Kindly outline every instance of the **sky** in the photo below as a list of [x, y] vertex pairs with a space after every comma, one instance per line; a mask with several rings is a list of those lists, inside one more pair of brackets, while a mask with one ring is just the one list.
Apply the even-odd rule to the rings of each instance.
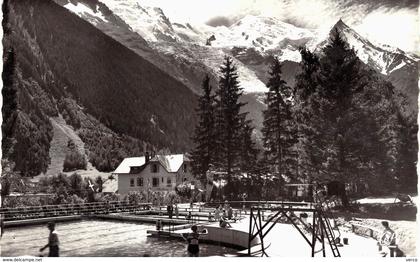
[[249, 14], [253, 15], [272, 16], [301, 27], [314, 29], [331, 27], [341, 18], [348, 25], [372, 41], [397, 47], [405, 51], [415, 52], [419, 53], [418, 35], [420, 35], [418, 16], [418, 0], [292, 0], [137, 0], [141, 4], [161, 7], [172, 22], [206, 23], [213, 26], [229, 25]]

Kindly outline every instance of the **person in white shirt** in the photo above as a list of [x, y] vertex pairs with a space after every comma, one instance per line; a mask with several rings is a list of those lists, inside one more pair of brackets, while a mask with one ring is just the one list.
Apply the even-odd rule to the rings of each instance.
[[389, 255], [392, 257], [394, 256], [395, 248], [394, 248], [396, 245], [396, 235], [394, 231], [389, 227], [389, 223], [386, 221], [382, 221], [381, 224], [383, 225], [384, 229], [384, 230], [380, 239], [379, 240], [378, 244], [380, 247], [381, 252], [384, 257], [385, 255], [386, 257], [387, 253], [386, 251], [382, 251], [382, 246], [387, 246], [389, 249], [391, 254]]

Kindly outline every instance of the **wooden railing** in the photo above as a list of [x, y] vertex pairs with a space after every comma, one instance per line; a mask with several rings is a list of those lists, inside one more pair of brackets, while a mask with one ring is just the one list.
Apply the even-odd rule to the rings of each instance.
[[124, 201], [111, 201], [109, 202], [99, 202], [76, 204], [49, 205], [12, 208], [0, 208], [0, 213], [5, 221], [21, 220], [26, 219], [31, 219], [62, 216], [81, 215], [103, 214], [121, 212], [133, 212], [143, 210], [149, 210], [151, 205], [150, 203], [146, 203], [136, 204]]

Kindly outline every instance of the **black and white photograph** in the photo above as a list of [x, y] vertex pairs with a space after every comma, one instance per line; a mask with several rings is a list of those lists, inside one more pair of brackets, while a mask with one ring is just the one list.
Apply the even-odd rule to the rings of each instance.
[[240, 260], [247, 257], [313, 259], [323, 258], [372, 261], [401, 257], [406, 261], [417, 261], [418, 151], [418, 110], [420, 45], [419, 2], [414, 0], [83, 0], [2, 0], [2, 104], [0, 239], [0, 255], [3, 261], [41, 261], [47, 257], [99, 258], [162, 257], [168, 258], [201, 257]]

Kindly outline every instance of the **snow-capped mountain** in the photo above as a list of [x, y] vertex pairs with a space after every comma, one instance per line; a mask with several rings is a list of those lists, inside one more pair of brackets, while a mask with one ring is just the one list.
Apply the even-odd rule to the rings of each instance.
[[284, 40], [290, 40], [295, 41], [299, 40], [301, 44], [305, 44], [305, 40], [308, 40], [314, 37], [314, 33], [307, 29], [299, 28], [290, 24], [282, 22], [276, 18], [270, 17], [265, 17], [250, 15], [248, 15], [243, 18], [228, 28], [224, 27], [219, 27], [214, 30], [215, 40], [212, 44], [213, 46], [226, 47], [253, 47], [262, 51], [273, 49], [277, 49], [280, 45], [285, 49]]
[[82, 3], [78, 3], [68, 2], [64, 4], [64, 7], [79, 15], [79, 16], [83, 16], [90, 22], [95, 25], [96, 25], [101, 22], [109, 22], [103, 13], [99, 10], [98, 11], [98, 6], [95, 6], [92, 10], [92, 8]]
[[[416, 56], [406, 53], [400, 49], [376, 43], [374, 44], [366, 38], [357, 33], [357, 32], [348, 26], [340, 19], [330, 31], [337, 29], [351, 46], [354, 48], [358, 56], [364, 63], [369, 65], [384, 75], [388, 75], [394, 71], [399, 69], [407, 65], [411, 66], [415, 66], [419, 60]], [[317, 45], [315, 49], [319, 49], [325, 45], [327, 41], [327, 36], [322, 43]]]
[[[261, 93], [266, 91], [265, 83], [267, 79], [267, 72], [273, 55], [277, 56], [284, 62], [283, 71], [284, 76], [290, 85], [294, 85], [294, 76], [298, 70], [297, 63], [301, 60], [298, 48], [305, 45], [312, 51], [319, 51], [327, 42], [331, 31], [336, 29], [340, 31], [349, 44], [356, 50], [357, 54], [362, 61], [376, 70], [393, 83], [398, 91], [404, 93], [408, 97], [413, 108], [417, 107], [416, 98], [418, 93], [416, 80], [418, 73], [418, 57], [398, 49], [372, 42], [359, 34], [340, 20], [328, 31], [314, 30], [297, 27], [273, 17], [247, 15], [229, 27], [223, 26], [214, 27], [203, 24], [192, 24], [185, 21], [173, 21], [158, 7], [148, 7], [135, 0], [56, 0], [72, 12], [89, 22], [132, 49], [188, 86], [195, 92], [199, 92], [201, 80], [206, 73], [211, 73], [215, 85], [224, 56], [229, 55], [234, 57], [234, 61], [238, 69], [239, 79], [244, 92], [251, 95]], [[102, 28], [115, 28], [111, 31]], [[118, 26], [125, 30], [117, 30]], [[106, 10], [99, 6], [106, 6]], [[117, 18], [110, 19], [111, 15]], [[142, 48], [137, 47], [138, 42]]]
[[[180, 81], [187, 82], [186, 78], [193, 73], [200, 76], [198, 81], [190, 81], [193, 89], [197, 89], [201, 80], [205, 73], [209, 73], [215, 76], [218, 75], [219, 67], [225, 55], [229, 55], [228, 49], [219, 41], [216, 46], [211, 46], [212, 44], [207, 41], [212, 36], [216, 40], [225, 38], [220, 35], [227, 35], [226, 28], [215, 28], [204, 25], [193, 26], [188, 23], [173, 23], [163, 12], [160, 8], [154, 7], [145, 7], [134, 1], [117, 1], [119, 0], [106, 1], [100, 0], [105, 4], [118, 16], [122, 18], [133, 30], [147, 40], [149, 45], [155, 49], [160, 54], [167, 58], [174, 67], [185, 74]], [[239, 60], [234, 60], [239, 72], [239, 78], [245, 93], [262, 92], [266, 91], [265, 85], [257, 75]], [[191, 68], [184, 68], [188, 65]]]
[[273, 17], [265, 17], [248, 15], [239, 21], [229, 27], [221, 26], [217, 27], [213, 27], [203, 24], [198, 24], [192, 25], [186, 22], [172, 22], [164, 13], [161, 8], [141, 6], [137, 1], [105, 0], [99, 0], [105, 4], [118, 16], [131, 26], [133, 30], [139, 34], [149, 42], [171, 42], [195, 44], [201, 46], [205, 45], [225, 49], [236, 47], [254, 48], [261, 52], [272, 50], [282, 51], [278, 54], [283, 60], [300, 61], [300, 56], [297, 51], [297, 47], [306, 43], [315, 37], [315, 33], [313, 31], [295, 26], [281, 21]]
[[100, 1], [106, 5], [131, 26], [138, 33], [145, 39], [148, 41], [176, 41], [177, 37], [172, 26], [172, 24], [161, 9], [157, 7], [142, 7], [138, 2], [126, 1]]
[[[300, 62], [298, 47], [307, 44], [309, 48], [315, 50], [325, 45], [328, 35], [324, 35], [318, 31], [302, 28], [283, 22], [276, 18], [248, 15], [229, 27], [222, 26], [214, 27], [203, 25], [192, 25], [188, 23], [173, 22], [159, 7], [151, 7], [143, 6], [137, 1], [109, 0], [99, 0], [130, 26], [132, 30], [142, 36], [148, 43], [155, 42], [168, 42], [182, 44], [195, 44], [201, 46], [210, 45], [215, 48], [230, 49], [235, 47], [246, 48], [252, 48], [264, 54], [274, 54], [279, 56], [281, 60]], [[374, 44], [346, 25], [343, 21], [339, 20], [333, 28], [337, 28], [345, 37], [351, 46], [355, 48], [361, 60], [385, 75], [407, 64], [412, 65], [416, 63], [417, 58], [398, 49], [379, 44]], [[99, 19], [106, 22], [104, 15], [81, 4], [67, 3], [65, 7], [95, 24]]]

